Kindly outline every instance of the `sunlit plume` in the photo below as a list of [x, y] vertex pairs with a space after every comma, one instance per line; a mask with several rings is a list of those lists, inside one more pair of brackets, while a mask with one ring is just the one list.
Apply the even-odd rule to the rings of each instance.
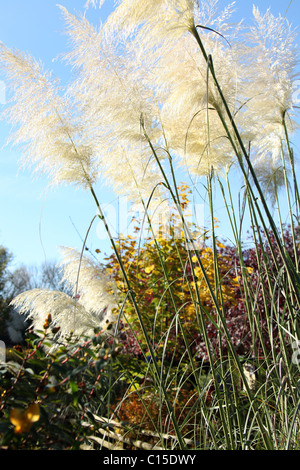
[[91, 334], [94, 328], [98, 328], [105, 325], [106, 320], [110, 321], [114, 320], [113, 309], [117, 307], [118, 297], [117, 287], [101, 267], [86, 257], [81, 257], [80, 253], [70, 248], [61, 248], [63, 258], [61, 265], [63, 273], [62, 280], [69, 288], [73, 295], [69, 295], [63, 292], [44, 289], [34, 289], [20, 294], [12, 301], [12, 305], [19, 313], [32, 321], [35, 330], [43, 330], [45, 326], [45, 318], [51, 312], [51, 327], [59, 327], [59, 335], [64, 336], [73, 331], [76, 335], [85, 334]]
[[66, 96], [61, 96], [57, 81], [53, 79], [50, 73], [44, 72], [42, 65], [29, 56], [17, 51], [12, 51], [0, 43], [0, 66], [6, 73], [12, 96], [9, 107], [4, 111], [4, 116], [12, 125], [12, 133], [9, 140], [15, 145], [20, 146], [23, 153], [22, 160], [22, 165], [32, 167], [34, 172], [38, 175], [46, 173], [49, 177], [51, 186], [66, 182], [87, 187], [96, 181], [98, 176], [93, 153], [93, 145], [84, 135], [84, 130], [81, 123], [71, 114], [72, 106]]

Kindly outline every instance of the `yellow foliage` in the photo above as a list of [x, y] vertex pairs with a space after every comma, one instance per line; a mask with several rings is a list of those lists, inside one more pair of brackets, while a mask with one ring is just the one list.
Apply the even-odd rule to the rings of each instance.
[[[217, 253], [210, 247], [206, 245], [198, 245], [197, 256], [190, 256], [186, 248], [185, 240], [176, 236], [159, 236], [154, 240], [150, 238], [140, 247], [131, 240], [121, 240], [120, 245], [123, 261], [129, 281], [134, 287], [137, 302], [145, 324], [151, 337], [157, 342], [166, 334], [171, 323], [176, 330], [176, 334], [168, 334], [168, 341], [176, 341], [179, 330], [173, 317], [179, 312], [182, 323], [190, 334], [198, 328], [197, 311], [200, 303], [212, 316], [217, 308], [210, 292], [213, 291], [219, 307], [235, 303], [235, 294], [234, 290], [237, 283], [234, 272], [230, 272], [228, 266], [230, 259], [224, 252], [226, 247], [217, 240]], [[110, 274], [114, 277], [121, 291], [126, 292], [119, 266], [113, 254], [110, 259]], [[127, 320], [136, 331], [140, 331], [140, 324], [128, 298], [124, 308]], [[172, 221], [171, 234], [180, 233], [176, 226], [176, 216]], [[220, 280], [216, 286], [216, 271], [218, 271]], [[210, 239], [206, 233], [204, 237], [205, 242]], [[199, 233], [197, 226], [194, 233]], [[187, 196], [182, 199], [187, 202]], [[201, 264], [197, 261], [199, 256]], [[192, 262], [190, 266], [190, 258]]]
[[152, 265], [145, 268], [145, 273], [149, 274], [155, 269], [155, 265]]
[[17, 434], [28, 433], [35, 422], [39, 421], [40, 417], [40, 408], [38, 403], [34, 403], [25, 410], [17, 408], [13, 408], [10, 413], [10, 419], [11, 423], [15, 426], [14, 433]]

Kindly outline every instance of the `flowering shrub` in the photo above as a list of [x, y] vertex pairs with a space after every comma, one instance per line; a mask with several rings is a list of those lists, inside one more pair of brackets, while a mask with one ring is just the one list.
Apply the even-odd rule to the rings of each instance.
[[[45, 324], [46, 329], [42, 335], [28, 334], [25, 347], [16, 346], [8, 352], [6, 363], [0, 365], [1, 382], [0, 391], [0, 445], [2, 449], [55, 449], [77, 449], [89, 444], [87, 436], [93, 432], [93, 413], [106, 413], [108, 401], [121, 391], [114, 384], [115, 379], [111, 367], [111, 359], [117, 355], [117, 348], [110, 347], [99, 332], [92, 337], [78, 341], [70, 336], [66, 344], [57, 344], [51, 331], [51, 322], [49, 317]], [[49, 346], [52, 350], [56, 346], [55, 351], [49, 354]], [[90, 425], [84, 428], [83, 421]]]
[[[216, 287], [214, 267], [214, 253], [212, 248], [209, 244], [209, 237], [205, 235], [203, 244], [197, 243], [198, 250], [208, 282], [204, 277], [203, 270], [199, 266], [196, 256], [189, 256], [184, 239], [178, 236], [175, 214], [171, 219], [170, 234], [169, 238], [161, 229], [161, 236], [154, 238], [150, 237], [140, 246], [138, 238], [121, 239], [118, 244], [124, 266], [129, 280], [135, 290], [136, 300], [142, 314], [142, 319], [155, 348], [160, 357], [164, 348], [166, 356], [180, 359], [186, 347], [181, 329], [178, 324], [179, 320], [187, 336], [189, 345], [194, 352], [197, 345], [195, 339], [199, 330], [199, 323], [196, 312], [197, 306], [196, 287], [200, 293], [201, 305], [210, 315], [215, 316], [213, 303], [208, 284], [218, 292], [219, 302], [222, 296], [223, 307], [227, 309], [235, 303], [235, 290], [238, 284], [234, 270], [228, 267], [229, 257], [226, 253], [224, 245], [217, 241], [218, 259], [218, 267], [221, 280], [220, 286]], [[123, 307], [120, 338], [124, 345], [126, 351], [141, 355], [140, 343], [145, 344], [141, 329], [132, 304], [128, 300]], [[114, 253], [107, 259], [107, 271], [114, 280], [125, 298], [127, 290], [118, 261]], [[185, 192], [181, 194], [183, 208], [188, 202], [188, 196]], [[200, 230], [194, 227], [194, 235], [198, 234]], [[136, 234], [141, 229], [137, 225]]]
[[[217, 360], [220, 356], [220, 339], [216, 308], [200, 267], [195, 256], [191, 257], [196, 278], [193, 278], [190, 262], [183, 239], [162, 237], [154, 241], [150, 238], [140, 247], [137, 239], [121, 240], [119, 246], [129, 278], [136, 290], [138, 303], [149, 334], [160, 357], [163, 348], [165, 358], [181, 358], [186, 352], [186, 344], [175, 317], [178, 311], [193, 356], [200, 360], [208, 361], [208, 354], [197, 316], [195, 305], [195, 281], [199, 289], [202, 306], [206, 314], [206, 326], [211, 348]], [[280, 288], [282, 282], [287, 282], [286, 278], [276, 282], [283, 264], [272, 233], [268, 233], [270, 246], [267, 246], [265, 237], [252, 248], [245, 249], [242, 254], [242, 263], [235, 248], [216, 241], [216, 254], [220, 279], [220, 291], [222, 295], [222, 308], [230, 338], [238, 354], [243, 357], [262, 356], [264, 352], [276, 352], [280, 350], [281, 341], [278, 331], [278, 322], [270, 320], [271, 315], [288, 318], [289, 314], [284, 294]], [[133, 309], [129, 302], [123, 308], [125, 320], [121, 321], [120, 339], [124, 346], [124, 351], [142, 358], [141, 346], [144, 342], [141, 330]], [[198, 250], [210, 285], [215, 289], [214, 252], [209, 243], [209, 236], [205, 235], [205, 243]], [[113, 253], [107, 260], [107, 268], [121, 290], [124, 284], [117, 260]], [[294, 264], [295, 254], [291, 231], [288, 226], [284, 231], [284, 244]], [[228, 352], [228, 342], [225, 335], [221, 335], [222, 354], [226, 356]], [[246, 295], [250, 296], [253, 310], [249, 311]], [[166, 273], [161, 266], [161, 257], [165, 266]], [[275, 289], [269, 289], [270, 280]], [[251, 314], [257, 318], [251, 320]], [[290, 343], [286, 337], [286, 344]], [[273, 260], [272, 250], [275, 256]]]
[[[168, 410], [165, 404], [161, 405], [159, 397], [155, 397], [155, 394], [147, 392], [139, 394], [135, 392], [131, 393], [130, 395], [115, 402], [114, 407], [116, 414], [120, 420], [133, 426], [133, 435], [136, 439], [139, 436], [146, 440], [145, 435], [139, 435], [140, 430], [149, 430], [157, 433], [159, 429], [168, 434], [174, 435], [174, 430], [170, 421]], [[197, 414], [197, 393], [193, 390], [188, 390], [182, 389], [177, 393], [175, 389], [169, 394], [172, 401], [174, 413], [180, 424], [183, 425], [182, 430], [183, 435], [188, 436], [192, 436], [196, 432], [195, 425], [195, 417]], [[192, 418], [190, 415], [192, 411]]]
[[[287, 281], [286, 274], [283, 270], [283, 262], [273, 236], [272, 232], [268, 232], [268, 241], [265, 234], [261, 233], [261, 241], [256, 243], [252, 240], [253, 248], [244, 249], [242, 255], [242, 265], [235, 247], [223, 246], [221, 252], [227, 256], [227, 269], [235, 271], [239, 282], [233, 285], [235, 301], [230, 304], [225, 310], [226, 322], [230, 337], [239, 355], [246, 357], [252, 356], [258, 358], [271, 353], [278, 354], [282, 347], [287, 347], [290, 342], [289, 335], [280, 334], [279, 325], [282, 321], [289, 331], [289, 322], [296, 318], [299, 313], [296, 300], [292, 301], [294, 305], [291, 312], [288, 304], [291, 299], [286, 299], [285, 291], [282, 287]], [[283, 243], [292, 262], [296, 265], [296, 259], [300, 252], [300, 243], [294, 244], [291, 227], [287, 226], [283, 231]], [[207, 329], [212, 348], [219, 356], [218, 329], [214, 323], [208, 322]], [[205, 345], [198, 334], [197, 347], [197, 354], [198, 358], [208, 357]], [[227, 340], [223, 339], [222, 346], [222, 352], [226, 355], [228, 348]]]

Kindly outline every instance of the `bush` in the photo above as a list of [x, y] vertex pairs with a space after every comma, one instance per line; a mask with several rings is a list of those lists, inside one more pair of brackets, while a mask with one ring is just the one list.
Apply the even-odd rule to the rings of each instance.
[[[186, 352], [188, 344], [193, 357], [201, 361], [208, 361], [208, 352], [199, 324], [195, 286], [196, 281], [198, 287], [209, 340], [216, 361], [228, 355], [228, 340], [223, 333], [220, 338], [217, 312], [208, 285], [216, 292], [232, 343], [240, 357], [257, 359], [265, 354], [280, 352], [282, 337], [277, 329], [280, 321], [286, 322], [291, 318], [289, 302], [296, 306], [292, 313], [292, 318], [296, 318], [297, 308], [295, 300], [287, 299], [283, 285], [287, 283], [287, 274], [281, 275], [283, 271], [283, 262], [271, 231], [265, 236], [261, 231], [259, 240], [249, 240], [253, 247], [244, 249], [240, 255], [235, 247], [216, 240], [214, 250], [212, 240], [207, 230], [201, 239], [205, 241], [198, 245], [198, 253], [201, 259], [208, 279], [207, 283], [204, 278], [195, 256], [189, 258], [184, 239], [177, 237], [166, 238], [163, 234], [155, 240], [150, 236], [141, 246], [137, 238], [121, 240], [118, 245], [129, 280], [135, 291], [143, 321], [158, 357], [177, 362]], [[126, 352], [140, 358], [144, 357], [145, 341], [131, 302], [127, 301], [123, 307], [119, 338]], [[126, 291], [120, 266], [114, 253], [106, 259], [108, 271], [126, 297]], [[296, 253], [290, 226], [284, 229], [284, 245], [292, 263], [296, 264], [296, 256], [299, 256], [299, 243]], [[176, 219], [172, 219], [170, 234], [176, 234]], [[215, 281], [216, 265], [220, 282], [217, 290]], [[185, 191], [181, 196], [183, 201], [188, 201]], [[290, 343], [290, 336], [285, 337], [285, 346]], [[199, 230], [194, 226], [194, 233], [199, 234]], [[141, 228], [137, 225], [135, 230], [137, 234]], [[192, 267], [195, 274], [195, 280], [192, 271]]]
[[[236, 295], [239, 285], [236, 276], [236, 271], [230, 264], [232, 254], [229, 247], [224, 246], [221, 242], [216, 241], [216, 248], [220, 285], [216, 285], [215, 268], [215, 252], [210, 242], [210, 238], [207, 232], [201, 235], [198, 227], [194, 226], [193, 231], [194, 239], [201, 237], [201, 242], [196, 242], [197, 250], [202, 262], [208, 282], [204, 278], [203, 272], [198, 263], [196, 256], [189, 255], [183, 235], [180, 231], [180, 225], [174, 213], [170, 223], [169, 236], [164, 232], [162, 226], [159, 227], [159, 235], [156, 239], [150, 236], [141, 245], [138, 238], [121, 239], [118, 243], [118, 248], [122, 256], [122, 261], [130, 283], [134, 288], [137, 301], [143, 321], [158, 357], [163, 356], [169, 360], [178, 361], [184, 353], [188, 344], [193, 355], [199, 350], [201, 341], [199, 337], [199, 319], [197, 313], [197, 301], [196, 288], [200, 293], [202, 307], [206, 314], [206, 320], [209, 325], [209, 319], [216, 316], [214, 304], [210, 292], [208, 284], [216, 291], [219, 303], [226, 310], [236, 304]], [[128, 300], [124, 305], [122, 314], [120, 340], [124, 345], [126, 351], [133, 354], [137, 357], [142, 357], [145, 343], [140, 324], [136, 316], [132, 303]], [[116, 256], [113, 252], [110, 257], [106, 258], [108, 272], [116, 282], [125, 299], [127, 288], [124, 284], [121, 268]], [[189, 203], [186, 187], [180, 188], [183, 210]], [[139, 233], [141, 227], [137, 224], [134, 232]], [[202, 354], [197, 356], [202, 359]]]
[[71, 337], [63, 344], [58, 344], [53, 333], [47, 329], [40, 335], [28, 333], [25, 347], [16, 346], [7, 352], [7, 362], [0, 367], [1, 380], [0, 397], [0, 442], [3, 449], [79, 449], [88, 444], [87, 437], [93, 431], [93, 413], [106, 413], [110, 402], [117, 392], [121, 393], [111, 366], [113, 356], [117, 355], [117, 348], [109, 346], [102, 332], [95, 332], [94, 337], [84, 340]]

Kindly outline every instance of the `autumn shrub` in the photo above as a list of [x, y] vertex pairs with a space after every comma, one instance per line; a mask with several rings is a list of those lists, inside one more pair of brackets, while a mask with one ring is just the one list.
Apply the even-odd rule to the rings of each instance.
[[[299, 310], [295, 296], [287, 299], [283, 286], [288, 282], [287, 276], [283, 266], [283, 262], [271, 231], [266, 235], [260, 230], [260, 238], [255, 241], [252, 235], [243, 245], [242, 260], [233, 246], [223, 245], [220, 250], [222, 256], [226, 255], [228, 271], [236, 272], [236, 281], [232, 286], [234, 293], [234, 301], [228, 305], [225, 311], [227, 327], [234, 346], [241, 357], [258, 359], [272, 354], [276, 356], [283, 346], [287, 347], [290, 343], [290, 336], [280, 331], [280, 326], [285, 325], [289, 331], [289, 322], [294, 322], [299, 314]], [[283, 244], [293, 264], [296, 265], [299, 254], [300, 245], [293, 242], [291, 227], [287, 226], [283, 228]], [[218, 340], [218, 328], [214, 322], [208, 322], [207, 327], [214, 351], [218, 351], [220, 346]], [[206, 346], [198, 341], [197, 354], [198, 358], [207, 357]], [[224, 340], [222, 350], [225, 355], [229, 347]], [[289, 347], [290, 358], [293, 353]], [[251, 248], [243, 248], [246, 246], [251, 245]]]
[[106, 414], [110, 401], [120, 394], [120, 385], [116, 385], [117, 377], [112, 368], [112, 358], [118, 354], [117, 348], [109, 346], [102, 332], [95, 332], [94, 336], [86, 338], [67, 337], [64, 343], [55, 339], [55, 333], [51, 332], [51, 323], [47, 324], [46, 329], [38, 334], [29, 331], [26, 336], [26, 345], [13, 347], [7, 351], [7, 362], [0, 365], [1, 384], [0, 389], [0, 448], [12, 450], [74, 450], [89, 447], [91, 443], [87, 437], [93, 433], [94, 413]]
[[[240, 357], [256, 359], [272, 352], [276, 354], [280, 349], [280, 342], [277, 319], [270, 320], [271, 313], [287, 319], [290, 313], [282, 286], [282, 282], [287, 282], [286, 275], [278, 284], [276, 280], [283, 267], [283, 262], [271, 231], [268, 241], [261, 230], [259, 241], [250, 237], [246, 244], [252, 248], [242, 248], [242, 260], [236, 247], [217, 240], [214, 249], [209, 231], [201, 232], [198, 227], [193, 227], [193, 232], [197, 238], [197, 249], [207, 276], [206, 281], [194, 255], [189, 259], [184, 238], [175, 237], [177, 220], [174, 213], [169, 233], [174, 236], [168, 237], [160, 230], [160, 237], [154, 239], [150, 235], [142, 244], [137, 236], [121, 239], [118, 244], [128, 278], [134, 287], [138, 304], [150, 338], [159, 357], [163, 354], [165, 360], [178, 361], [186, 352], [187, 340], [192, 356], [199, 360], [209, 361], [207, 347], [204, 341], [196, 309], [195, 282], [199, 290], [209, 340], [216, 360], [228, 353], [228, 341], [224, 335], [220, 339], [216, 308], [208, 287], [208, 282], [215, 290], [215, 260], [218, 267], [220, 282], [218, 288], [227, 327], [232, 343]], [[145, 347], [144, 338], [132, 304], [128, 301], [124, 305], [119, 327], [119, 338], [124, 347], [123, 352], [143, 358]], [[108, 271], [125, 297], [126, 290], [121, 270], [116, 256], [113, 252], [106, 260]], [[290, 227], [285, 227], [284, 232], [284, 244], [292, 262], [296, 264], [296, 258], [299, 254], [299, 244], [295, 248]], [[180, 196], [184, 207], [189, 203], [189, 189], [184, 185]], [[249, 316], [255, 312], [256, 324]], [[135, 233], [139, 234], [140, 226], [136, 224]], [[274, 310], [274, 298], [276, 302], [276, 314]], [[181, 330], [185, 330], [186, 342]], [[193, 265], [194, 279], [191, 267], [191, 260]], [[296, 309], [293, 313], [294, 319], [297, 314]], [[178, 326], [178, 316], [182, 326]], [[287, 336], [286, 344], [290, 343]]]
[[[132, 430], [130, 434], [136, 438], [140, 437], [147, 441], [147, 437], [143, 435], [143, 431], [152, 431], [152, 437], [169, 434], [174, 436], [175, 432], [171, 422], [166, 404], [161, 405], [160, 398], [154, 393], [154, 390], [146, 390], [140, 393], [133, 392], [129, 395], [118, 400], [114, 405], [115, 412], [118, 417], [124, 424], [130, 424]], [[195, 428], [196, 417], [199, 412], [198, 397], [194, 390], [182, 389], [178, 391], [174, 390], [170, 391], [170, 398], [172, 402], [175, 416], [182, 427], [182, 432], [185, 437], [193, 435]]]
[[[156, 353], [160, 358], [162, 354], [169, 360], [179, 361], [186, 348], [182, 332], [182, 328], [194, 356], [200, 344], [197, 340], [199, 329], [199, 322], [196, 309], [196, 284], [200, 294], [202, 305], [207, 314], [206, 318], [207, 322], [216, 315], [214, 306], [207, 283], [195, 256], [189, 258], [186, 248], [186, 244], [175, 213], [173, 213], [167, 235], [160, 226], [159, 237], [150, 236], [141, 244], [138, 236], [131, 236], [122, 239], [117, 243], [128, 278], [135, 291], [137, 303], [142, 315], [142, 321], [146, 327]], [[193, 236], [198, 238], [197, 250], [201, 259], [210, 285], [219, 292], [219, 296], [222, 300], [223, 308], [227, 309], [236, 303], [236, 289], [238, 285], [235, 269], [230, 269], [230, 259], [225, 246], [217, 240], [217, 250], [218, 266], [221, 279], [220, 285], [216, 287], [214, 259], [215, 255], [211, 245], [209, 235], [201, 232], [197, 226], [193, 226]], [[144, 338], [134, 309], [130, 301], [125, 301], [122, 312], [120, 338], [124, 345], [124, 351], [140, 356], [145, 346]], [[116, 283], [124, 298], [127, 291], [119, 263], [113, 252], [106, 260], [107, 270]], [[183, 209], [189, 204], [187, 186], [182, 186], [181, 198]], [[136, 235], [141, 230], [138, 224], [135, 228]]]

